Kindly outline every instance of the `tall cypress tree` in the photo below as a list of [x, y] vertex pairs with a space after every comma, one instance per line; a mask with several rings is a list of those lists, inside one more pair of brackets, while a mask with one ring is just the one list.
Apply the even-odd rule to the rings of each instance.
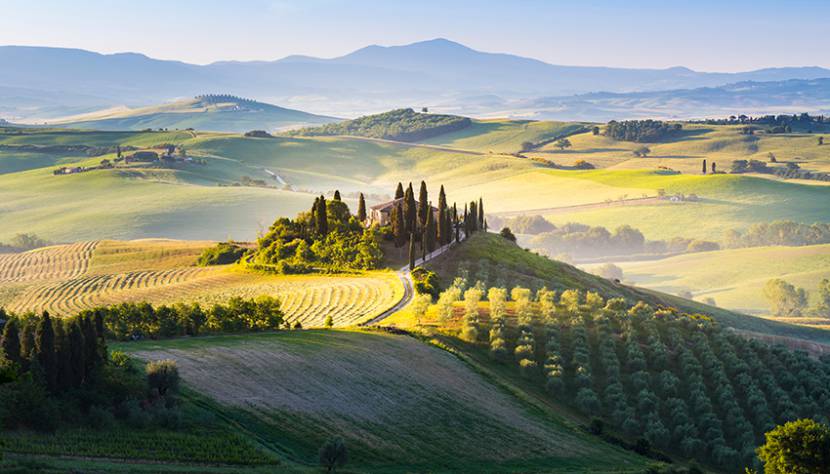
[[328, 233], [327, 208], [325, 197], [322, 194], [319, 198], [317, 211], [316, 212], [317, 227], [317, 231], [321, 236], [325, 237]]
[[415, 253], [415, 238], [414, 234], [410, 234], [409, 249], [409, 269], [410, 271], [415, 268], [415, 258], [416, 260]]
[[83, 383], [86, 377], [86, 369], [85, 344], [81, 327], [79, 320], [76, 318], [69, 323], [68, 335], [70, 350], [70, 362], [72, 377], [72, 386], [77, 388]]
[[411, 234], [417, 233], [417, 227], [416, 223], [417, 215], [417, 208], [411, 181], [405, 192], [403, 203], [406, 231]]
[[469, 207], [469, 223], [468, 225], [470, 234], [474, 233], [477, 229], [478, 221], [477, 209], [477, 205], [475, 201], [471, 201]]
[[108, 358], [108, 349], [106, 343], [106, 336], [104, 322], [103, 313], [100, 309], [94, 311], [94, 321], [97, 338], [98, 348], [98, 358], [100, 363], [105, 362]]
[[468, 206], [465, 202], [465, 206], [463, 216], [462, 224], [464, 228], [465, 236], [465, 238], [469, 236], [470, 232], [469, 225], [469, 221]]
[[35, 345], [35, 339], [34, 335], [35, 331], [35, 326], [29, 321], [23, 323], [19, 331], [20, 339], [20, 351], [22, 362], [22, 367], [24, 370], [28, 370], [30, 361], [34, 359]]
[[55, 355], [57, 367], [57, 379], [56, 386], [58, 392], [63, 392], [73, 388], [73, 376], [71, 364], [71, 360], [70, 343], [67, 334], [65, 325], [63, 320], [57, 318], [53, 323], [55, 334]]
[[310, 227], [310, 234], [315, 235], [319, 234], [317, 214], [319, 207], [319, 197], [315, 197], [315, 199], [312, 207], [310, 213], [309, 225]]
[[418, 202], [418, 220], [420, 228], [423, 229], [425, 226], [428, 213], [430, 206], [428, 200], [428, 196], [426, 184], [424, 181], [421, 181]]
[[439, 216], [437, 229], [439, 245], [444, 245], [452, 239], [449, 237], [450, 229], [448, 225], [447, 226], [448, 211], [445, 192], [443, 185], [441, 185], [439, 193], [438, 207], [439, 211]]
[[485, 227], [484, 224], [485, 220], [483, 202], [483, 200], [480, 196], [477, 211], [477, 212], [479, 220], [478, 225], [478, 229], [482, 229], [482, 231]]
[[707, 160], [705, 159], [703, 159], [702, 166], [702, 174], [707, 174]]
[[[436, 248], [436, 236], [437, 234], [435, 218], [431, 210], [427, 213], [425, 225], [425, 235], [426, 239], [425, 244], [427, 252], [429, 253], [433, 252]], [[431, 208], [431, 203], [428, 204], [428, 209], [432, 209]]]
[[333, 198], [333, 200], [337, 201], [341, 201], [341, 196], [339, 190], [335, 190]]
[[42, 316], [37, 325], [35, 332], [35, 346], [34, 350], [35, 358], [38, 362], [44, 374], [48, 390], [55, 392], [57, 388], [57, 380], [58, 370], [55, 351], [55, 334], [52, 321], [48, 312], [44, 311]]
[[12, 318], [7, 320], [3, 329], [2, 340], [0, 343], [0, 349], [5, 355], [6, 359], [22, 367], [23, 360], [21, 354], [19, 327], [17, 320], [18, 319]]
[[460, 231], [459, 224], [458, 219], [459, 221], [457, 207], [455, 202], [453, 205], [453, 217], [452, 221], [454, 230], [455, 238], [456, 243], [460, 242]]
[[393, 208], [391, 216], [393, 234], [395, 247], [400, 247], [404, 245], [406, 236], [402, 204], [399, 200]]
[[357, 218], [361, 223], [365, 222], [367, 217], [366, 212], [366, 208], [365, 199], [363, 193], [359, 193], [359, 198]]
[[404, 197], [404, 192], [403, 187], [401, 182], [398, 182], [396, 190], [394, 199], [396, 200], [401, 198]]
[[89, 314], [86, 314], [81, 317], [80, 322], [84, 344], [84, 372], [87, 381], [96, 376], [98, 370], [102, 363], [99, 357], [97, 335], [94, 322]]

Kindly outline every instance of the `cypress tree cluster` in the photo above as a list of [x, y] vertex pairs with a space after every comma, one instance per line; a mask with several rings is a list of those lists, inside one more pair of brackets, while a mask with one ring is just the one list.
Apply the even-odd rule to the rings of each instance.
[[96, 377], [107, 358], [107, 352], [102, 315], [97, 312], [89, 312], [72, 318], [62, 319], [54, 319], [45, 311], [36, 321], [29, 321], [22, 325], [14, 316], [8, 320], [4, 327], [0, 344], [4, 356], [16, 365], [20, 373], [29, 373], [45, 386], [50, 393], [57, 394], [80, 388], [95, 381]]

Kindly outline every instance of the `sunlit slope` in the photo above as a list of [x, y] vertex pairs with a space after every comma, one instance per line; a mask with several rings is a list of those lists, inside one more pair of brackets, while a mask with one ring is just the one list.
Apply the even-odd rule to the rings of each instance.
[[542, 414], [463, 363], [458, 357], [412, 338], [374, 333], [330, 331], [296, 331], [274, 334], [123, 344], [126, 349], [142, 359], [176, 359], [185, 385], [215, 400], [242, 426], [257, 433], [292, 456], [291, 461], [316, 465], [318, 448], [329, 436], [343, 437], [349, 449], [349, 468], [364, 472], [640, 472], [645, 460], [600, 441], [548, 414]]
[[195, 262], [199, 254], [213, 242], [169, 240], [136, 240], [132, 241], [97, 241], [55, 246], [19, 254], [0, 254], [0, 306], [16, 312], [46, 310], [55, 315], [68, 316], [85, 309], [128, 301], [157, 303], [196, 302], [207, 305], [224, 302], [233, 297], [253, 298], [265, 294], [280, 298], [287, 320], [307, 327], [322, 326], [326, 316], [331, 315], [335, 325], [342, 326], [355, 324], [377, 315], [395, 304], [403, 295], [403, 286], [393, 272], [381, 271], [344, 275], [300, 275], [292, 276], [270, 275], [246, 271], [235, 266], [196, 267]]
[[522, 144], [528, 142], [536, 145], [583, 130], [586, 126], [581, 123], [570, 122], [516, 120], [476, 120], [468, 127], [462, 130], [445, 134], [421, 141], [421, 143], [444, 146], [490, 153], [516, 153], [522, 151]]
[[[449, 285], [456, 275], [465, 275], [469, 282], [480, 280], [489, 286], [507, 287], [520, 286], [536, 289], [543, 287], [556, 290], [575, 289], [597, 292], [606, 298], [623, 296], [631, 305], [641, 300], [654, 305], [675, 307], [691, 313], [701, 313], [710, 315], [726, 326], [761, 333], [799, 338], [816, 342], [830, 343], [830, 332], [787, 324], [710, 306], [694, 301], [628, 284], [621, 285], [582, 271], [570, 265], [543, 257], [521, 248], [496, 234], [477, 233], [454, 251], [439, 257], [426, 265], [441, 276], [443, 285]], [[713, 272], [720, 266], [713, 263]]]
[[655, 261], [617, 263], [623, 269], [626, 282], [670, 293], [689, 291], [699, 300], [709, 297], [714, 298], [719, 306], [739, 311], [763, 314], [769, 313], [769, 305], [763, 294], [764, 283], [773, 278], [781, 278], [814, 293], [821, 279], [830, 277], [830, 244], [799, 247], [763, 247], [725, 250], [684, 255]]
[[108, 130], [179, 129], [191, 129], [234, 132], [243, 132], [255, 129], [272, 130], [331, 122], [335, 119], [258, 102], [228, 96], [214, 100], [206, 100], [199, 98], [181, 100], [166, 104], [139, 108], [130, 108], [122, 107], [50, 121], [50, 125], [59, 125], [75, 128], [98, 130]]

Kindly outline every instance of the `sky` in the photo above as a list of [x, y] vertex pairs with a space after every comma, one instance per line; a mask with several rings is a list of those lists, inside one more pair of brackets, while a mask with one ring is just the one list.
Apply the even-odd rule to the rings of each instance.
[[734, 72], [767, 67], [796, 66], [830, 66], [830, 0], [605, 0], [486, 0], [396, 0], [374, 1], [348, 0], [138, 0], [2, 0], [0, 12], [0, 45], [29, 45], [80, 48], [105, 53], [135, 51], [156, 58], [203, 64], [221, 60], [274, 60], [294, 53], [333, 58], [370, 44], [395, 45], [443, 37], [482, 51], [510, 53], [538, 59], [554, 64], [658, 68], [685, 66], [700, 71]]

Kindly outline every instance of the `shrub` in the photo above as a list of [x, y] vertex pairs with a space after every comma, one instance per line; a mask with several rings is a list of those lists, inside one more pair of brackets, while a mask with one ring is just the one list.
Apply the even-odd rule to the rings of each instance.
[[234, 263], [241, 259], [246, 250], [235, 244], [227, 242], [220, 242], [215, 246], [205, 249], [199, 257], [196, 263], [200, 266], [221, 265]]
[[157, 361], [149, 362], [146, 367], [147, 381], [150, 389], [154, 389], [158, 390], [159, 395], [164, 396], [168, 394], [174, 394], [178, 391], [180, 379], [176, 362], [172, 360], [161, 360]]
[[348, 451], [345, 444], [341, 438], [334, 438], [327, 441], [319, 450], [319, 458], [320, 464], [330, 472], [336, 470], [336, 468], [344, 466], [348, 460]]
[[502, 228], [499, 234], [504, 238], [512, 242], [516, 242], [516, 237], [508, 227], [503, 227], [505, 228]]

